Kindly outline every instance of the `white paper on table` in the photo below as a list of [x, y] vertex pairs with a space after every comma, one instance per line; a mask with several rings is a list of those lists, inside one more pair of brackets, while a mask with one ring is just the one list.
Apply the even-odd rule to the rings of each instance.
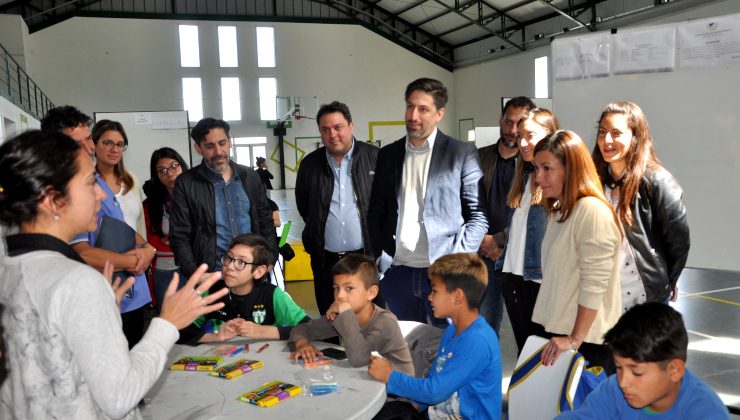
[[678, 25], [678, 59], [680, 68], [693, 68], [723, 65], [740, 62], [740, 14], [729, 15], [696, 20]]
[[640, 29], [621, 29], [613, 38], [614, 47], [613, 68], [613, 73], [618, 74], [672, 71], [675, 67], [676, 31], [673, 25], [662, 26]]

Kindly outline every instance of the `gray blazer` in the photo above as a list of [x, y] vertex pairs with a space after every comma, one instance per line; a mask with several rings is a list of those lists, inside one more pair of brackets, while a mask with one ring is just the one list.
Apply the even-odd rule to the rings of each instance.
[[[432, 152], [424, 204], [424, 224], [428, 234], [430, 264], [443, 255], [460, 252], [476, 252], [487, 230], [487, 219], [479, 197], [483, 197], [481, 179], [483, 175], [477, 150], [473, 144], [460, 141], [446, 135], [438, 130]], [[391, 257], [395, 255], [396, 235], [402, 176], [406, 147], [405, 137], [382, 148], [378, 157], [368, 213], [368, 222], [374, 256], [379, 257], [384, 253]]]

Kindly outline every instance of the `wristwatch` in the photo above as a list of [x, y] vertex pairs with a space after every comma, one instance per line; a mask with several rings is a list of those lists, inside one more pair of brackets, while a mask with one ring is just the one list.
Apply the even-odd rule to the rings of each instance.
[[[146, 242], [145, 242], [138, 245], [138, 248], [145, 248], [150, 245]], [[156, 257], [157, 253], [157, 249], [152, 246], [153, 253], [153, 257]]]
[[576, 344], [575, 340], [569, 335], [567, 337], [569, 341], [570, 350], [577, 351], [578, 347]]

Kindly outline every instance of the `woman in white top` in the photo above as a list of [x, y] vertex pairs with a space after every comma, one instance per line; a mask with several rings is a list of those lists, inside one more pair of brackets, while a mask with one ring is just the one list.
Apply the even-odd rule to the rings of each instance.
[[[96, 170], [100, 178], [108, 187], [113, 194], [119, 217], [123, 214], [123, 220], [133, 229], [137, 232], [136, 242], [138, 248], [151, 248], [151, 253], [146, 253], [148, 261], [144, 262], [144, 271], [149, 266], [156, 253], [155, 249], [147, 244], [146, 237], [146, 228], [139, 183], [133, 175], [125, 169], [123, 158], [124, 152], [128, 146], [128, 139], [122, 125], [118, 122], [105, 119], [97, 122], [94, 126], [92, 132], [96, 161]], [[137, 281], [121, 307], [123, 322], [123, 330], [132, 348], [144, 334], [145, 318], [146, 309], [150, 306], [151, 300], [148, 282], [145, 273], [128, 272], [137, 276]]]
[[552, 365], [562, 351], [578, 350], [592, 366], [602, 366], [610, 374], [615, 372], [610, 352], [603, 346], [603, 336], [617, 321], [621, 314], [618, 260], [620, 237], [615, 214], [605, 197], [589, 151], [580, 137], [575, 132], [562, 130], [535, 145], [536, 180], [542, 190], [543, 204], [548, 214], [548, 221], [542, 245], [542, 283], [533, 312], [532, 320], [542, 325], [551, 336], [549, 343], [544, 347], [541, 358], [544, 365]]
[[131, 351], [121, 330], [121, 318], [117, 306], [126, 290], [134, 283], [132, 277], [122, 285], [109, 283], [112, 267], [108, 263], [104, 275], [87, 265], [68, 243], [77, 234], [93, 230], [97, 227], [98, 211], [105, 195], [97, 182], [92, 160], [72, 139], [60, 133], [30, 130], [0, 146], [0, 224], [19, 226], [20, 233], [7, 237], [8, 257], [0, 257], [0, 302], [4, 307], [2, 318], [6, 350], [3, 355], [9, 367], [8, 376], [0, 387], [0, 419], [78, 419], [141, 418], [137, 405], [155, 382], [166, 364], [169, 351], [178, 338], [178, 330], [190, 324], [199, 316], [223, 308], [223, 303], [215, 303], [228, 292], [224, 289], [202, 298], [199, 290], [207, 290], [220, 277], [219, 273], [203, 276], [207, 268], [204, 264], [194, 274], [183, 289], [176, 291], [176, 279], [169, 285], [160, 317], [153, 319], [146, 334]]
[[542, 280], [541, 263], [541, 245], [547, 221], [545, 211], [542, 205], [542, 192], [534, 179], [533, 172], [534, 148], [539, 141], [551, 135], [560, 128], [558, 120], [552, 112], [543, 108], [535, 108], [518, 121], [519, 135], [518, 145], [521, 157], [517, 160], [513, 182], [507, 197], [507, 204], [509, 208], [507, 241], [502, 255], [497, 262], [497, 268], [502, 270], [502, 292], [518, 349], [520, 353], [529, 335], [544, 336], [542, 326], [531, 321], [533, 310]]

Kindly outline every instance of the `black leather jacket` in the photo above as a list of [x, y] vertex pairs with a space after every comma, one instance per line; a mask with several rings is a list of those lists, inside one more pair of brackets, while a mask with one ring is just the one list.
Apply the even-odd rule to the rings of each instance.
[[[323, 258], [325, 225], [328, 217], [334, 186], [334, 175], [327, 159], [325, 147], [321, 147], [307, 155], [301, 162], [297, 174], [295, 191], [297, 208], [305, 223], [302, 237], [304, 248], [313, 258]], [[352, 152], [352, 160], [351, 173], [353, 188], [360, 217], [363, 243], [367, 253], [370, 249], [370, 239], [367, 221], [367, 214], [375, 167], [379, 149], [373, 145], [354, 139], [354, 148]]]
[[[181, 174], [177, 179], [172, 196], [173, 208], [170, 222], [171, 226], [170, 245], [175, 255], [176, 262], [184, 274], [189, 277], [199, 265], [206, 262], [212, 270], [216, 261], [216, 239], [215, 200], [213, 184], [205, 171], [209, 171], [203, 163]], [[238, 173], [250, 203], [251, 231], [264, 237], [268, 245], [277, 257], [277, 239], [271, 210], [267, 200], [265, 187], [257, 173], [250, 168], [230, 162], [233, 171]]]
[[689, 228], [686, 209], [682, 200], [683, 191], [677, 181], [666, 169], [652, 170], [648, 169], [645, 173], [632, 207], [634, 222], [624, 233], [633, 252], [640, 277], [644, 285], [647, 301], [665, 301], [676, 284], [688, 257], [690, 242]]

